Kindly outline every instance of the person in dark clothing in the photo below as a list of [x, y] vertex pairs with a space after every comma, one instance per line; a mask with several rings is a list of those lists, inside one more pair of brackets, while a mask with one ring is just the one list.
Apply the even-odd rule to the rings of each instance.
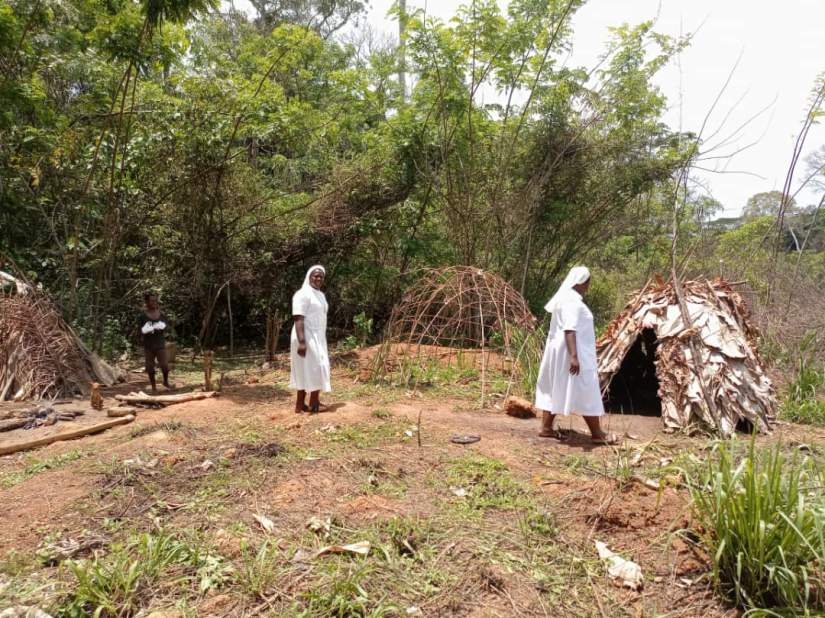
[[138, 319], [138, 330], [144, 348], [145, 360], [145, 369], [148, 375], [153, 393], [157, 393], [155, 364], [160, 367], [163, 377], [163, 385], [167, 388], [171, 389], [169, 382], [169, 367], [165, 342], [165, 334], [170, 325], [166, 316], [160, 311], [157, 293], [147, 292], [144, 296], [145, 308]]

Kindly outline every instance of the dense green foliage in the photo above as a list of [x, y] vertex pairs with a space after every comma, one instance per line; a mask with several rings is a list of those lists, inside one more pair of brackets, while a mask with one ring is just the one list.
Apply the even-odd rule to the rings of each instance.
[[160, 288], [183, 337], [226, 342], [230, 307], [240, 335], [257, 336], [267, 313], [287, 313], [290, 295], [309, 262], [329, 265], [334, 326], [347, 328], [362, 311], [379, 326], [413, 271], [424, 264], [467, 263], [498, 271], [539, 304], [561, 271], [627, 225], [631, 211], [642, 222], [654, 211], [650, 197], [685, 159], [688, 150], [660, 120], [666, 101], [650, 79], [684, 43], [658, 35], [649, 24], [617, 27], [603, 64], [593, 73], [561, 63], [572, 34], [569, 21], [582, 2], [517, 1], [503, 14], [495, 2], [473, 2], [450, 24], [408, 15], [406, 68], [416, 79], [406, 100], [398, 83], [396, 49], [350, 34], [364, 3], [260, 2], [257, 15], [219, 11], [207, 0], [4, 0], [0, 6], [0, 104], [0, 251], [57, 296], [74, 322], [96, 346], [112, 352], [122, 346], [144, 288]]
[[[673, 225], [678, 222], [677, 255], [691, 257], [698, 273], [737, 276], [743, 263], [762, 286], [771, 233], [757, 195], [744, 228], [708, 227], [720, 204], [682, 188], [676, 178], [701, 145], [694, 136], [676, 134], [661, 121], [668, 102], [653, 84], [654, 75], [689, 42], [656, 34], [651, 23], [617, 26], [598, 68], [568, 66], [566, 57], [572, 41], [571, 19], [584, 0], [513, 0], [504, 12], [493, 0], [470, 1], [447, 24], [415, 12], [407, 16], [403, 62], [410, 87], [406, 96], [398, 81], [401, 54], [362, 26], [364, 1], [255, 0], [250, 15], [209, 0], [0, 0], [0, 254], [49, 290], [84, 337], [108, 355], [125, 349], [144, 289], [158, 289], [182, 339], [210, 346], [228, 342], [230, 326], [237, 340], [261, 341], [268, 316], [272, 324], [289, 315], [289, 299], [310, 263], [327, 264], [333, 338], [353, 334], [355, 317], [379, 334], [391, 308], [420, 266], [473, 264], [504, 276], [539, 310], [553, 286], [573, 262], [586, 261], [597, 272], [590, 300], [600, 325], [613, 314], [627, 293], [654, 273], [670, 271]], [[821, 273], [821, 224], [795, 227], [810, 262]], [[757, 259], [747, 260], [738, 235], [747, 235]]]

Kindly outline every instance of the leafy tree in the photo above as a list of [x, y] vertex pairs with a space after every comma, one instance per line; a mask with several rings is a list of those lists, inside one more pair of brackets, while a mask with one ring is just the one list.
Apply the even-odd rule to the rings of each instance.
[[265, 33], [285, 23], [300, 25], [315, 30], [322, 38], [327, 38], [343, 28], [354, 19], [364, 12], [367, 3], [361, 0], [250, 0], [250, 4], [254, 7], [257, 13], [256, 23]]
[[[461, 262], [495, 270], [524, 290], [537, 306], [570, 261], [588, 258], [607, 271], [612, 259], [623, 259], [638, 278], [655, 268], [668, 248], [668, 204], [674, 193], [672, 174], [691, 153], [661, 119], [667, 102], [652, 84], [653, 76], [687, 41], [657, 35], [650, 24], [618, 27], [598, 71], [565, 67], [578, 0], [514, 0], [504, 12], [493, 0], [471, 2], [449, 23], [409, 15], [406, 51], [414, 88], [405, 102], [397, 84], [398, 58], [394, 45], [346, 42], [333, 35], [357, 20], [366, 3], [353, 1], [258, 1], [254, 19], [239, 11], [218, 12], [208, 0], [39, 0], [7, 0], [0, 4], [0, 249], [63, 301], [72, 322], [101, 350], [117, 345], [144, 288], [159, 288], [183, 338], [207, 345], [228, 340], [230, 312], [235, 338], [259, 340], [266, 320], [288, 314], [290, 296], [309, 262], [323, 261], [329, 266], [332, 328], [346, 328], [362, 311], [379, 326], [419, 267]], [[684, 252], [703, 232], [701, 198], [690, 195]]]
[[[770, 191], [755, 194], [748, 199], [743, 211], [743, 219], [750, 220], [760, 217], [769, 216], [777, 217], [783, 200], [783, 195], [781, 191]], [[791, 198], [788, 203], [787, 214], [790, 215], [794, 214], [797, 209], [795, 201]]]

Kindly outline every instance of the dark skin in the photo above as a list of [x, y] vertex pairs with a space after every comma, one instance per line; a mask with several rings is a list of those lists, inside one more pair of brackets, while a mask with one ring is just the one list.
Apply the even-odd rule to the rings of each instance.
[[[156, 295], [152, 295], [146, 298], [145, 305], [145, 314], [154, 321], [160, 319], [161, 313], [159, 307], [159, 300]], [[169, 367], [165, 360], [160, 364], [163, 380], [163, 385], [168, 389], [172, 389], [169, 380]], [[151, 388], [153, 394], [157, 393], [156, 378], [154, 371], [148, 374], [150, 382]]]
[[[564, 332], [565, 341], [570, 359], [570, 366], [569, 371], [571, 375], [576, 376], [580, 374], [581, 370], [577, 347], [576, 331], [568, 330]], [[600, 416], [583, 416], [594, 441], [610, 441], [611, 436], [600, 428]], [[548, 411], [544, 411], [542, 429], [539, 435], [542, 437], [552, 437], [559, 438], [559, 434], [553, 427], [556, 414]], [[590, 278], [583, 283], [573, 286], [573, 289], [584, 297], [590, 286]]]
[[[319, 398], [319, 391], [314, 391], [310, 392], [310, 397], [309, 406], [306, 405], [306, 391], [300, 389], [297, 393], [295, 409], [296, 414], [307, 410], [317, 412], [321, 406]], [[296, 334], [298, 341], [298, 345], [297, 352], [299, 356], [306, 357], [307, 347], [304, 326], [304, 316], [295, 315], [294, 318]], [[314, 289], [321, 290], [325, 281], [325, 275], [323, 271], [316, 269], [310, 274], [309, 283]]]
[[159, 302], [158, 297], [153, 295], [148, 297], [145, 303], [145, 312], [148, 317], [154, 320], [160, 319], [160, 315]]

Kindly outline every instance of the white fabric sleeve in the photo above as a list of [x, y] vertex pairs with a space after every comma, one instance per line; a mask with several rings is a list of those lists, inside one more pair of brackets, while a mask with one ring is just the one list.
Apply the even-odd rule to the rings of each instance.
[[577, 331], [579, 327], [580, 308], [578, 303], [567, 302], [562, 304], [557, 308], [559, 328], [564, 331]]
[[155, 329], [161, 331], [166, 329], [166, 325], [163, 321], [159, 321], [154, 323]]
[[154, 331], [154, 328], [151, 322], [146, 322], [143, 326], [141, 330], [143, 334], [148, 334]]
[[312, 301], [300, 291], [293, 296], [292, 309], [292, 316], [306, 316]]

